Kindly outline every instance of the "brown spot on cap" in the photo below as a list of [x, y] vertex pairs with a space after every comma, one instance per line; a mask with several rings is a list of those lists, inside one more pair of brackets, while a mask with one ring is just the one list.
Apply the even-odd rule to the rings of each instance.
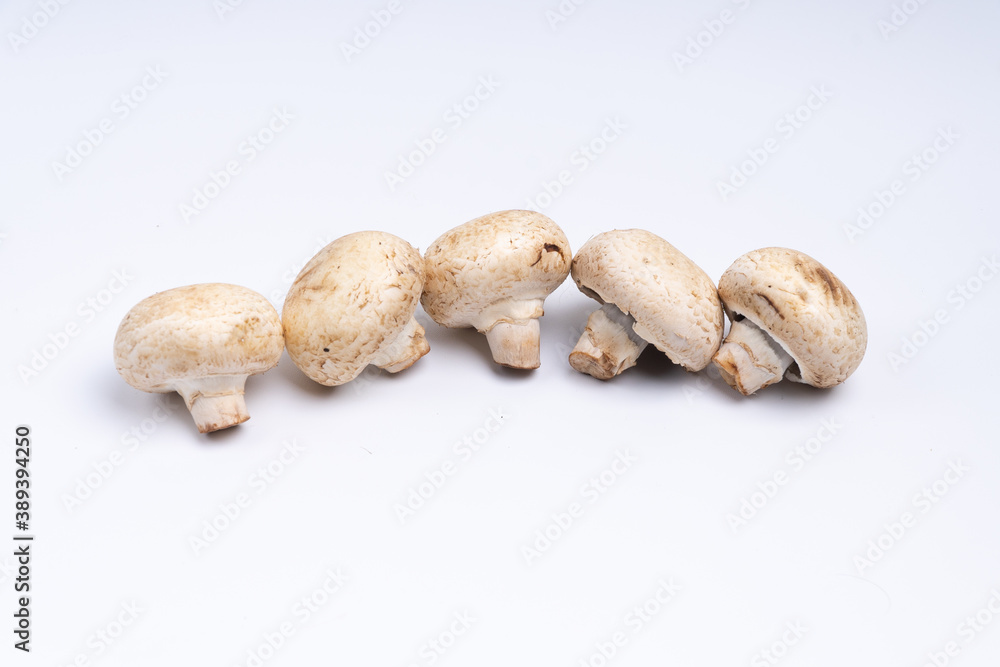
[[759, 292], [754, 295], [765, 301], [769, 307], [773, 310], [778, 317], [783, 320], [786, 319], [784, 314], [780, 311], [769, 297], [762, 293]]
[[813, 281], [822, 284], [835, 301], [844, 301], [843, 287], [839, 280], [834, 276], [823, 266], [818, 264], [813, 267], [811, 278], [815, 278]]

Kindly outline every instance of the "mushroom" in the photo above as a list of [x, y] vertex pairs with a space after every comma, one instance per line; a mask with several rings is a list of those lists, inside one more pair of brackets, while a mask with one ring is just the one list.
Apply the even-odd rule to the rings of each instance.
[[393, 374], [406, 369], [430, 351], [423, 329], [414, 317], [423, 283], [423, 260], [418, 250], [399, 237], [381, 231], [363, 231], [344, 236], [328, 244], [307, 263], [289, 289], [282, 311], [286, 349], [295, 365], [315, 382], [329, 386], [344, 384], [358, 376], [367, 366], [374, 365]]
[[539, 366], [539, 323], [545, 298], [564, 281], [569, 272], [572, 256], [568, 240], [562, 230], [549, 217], [533, 211], [510, 210], [488, 214], [461, 225], [440, 236], [425, 252], [427, 279], [421, 301], [425, 310], [436, 323], [449, 327], [473, 327], [486, 335], [494, 360], [500, 365], [521, 369], [533, 369]]
[[867, 326], [861, 307], [846, 286], [824, 266], [804, 253], [784, 248], [770, 247], [749, 252], [738, 258], [726, 271], [719, 281], [719, 293], [732, 323], [729, 334], [713, 360], [725, 381], [745, 396], [785, 378], [825, 389], [842, 383], [860, 364], [867, 346]]
[[673, 362], [691, 371], [698, 371], [707, 366], [721, 343], [723, 330], [723, 311], [713, 282], [703, 270], [668, 242], [651, 232], [639, 228], [601, 233], [589, 239], [578, 252], [572, 263], [572, 276], [580, 291], [604, 305], [591, 314], [584, 332], [569, 356], [571, 367], [601, 380], [608, 380], [634, 365], [642, 351], [650, 342]]
[[261, 294], [241, 286], [219, 283], [209, 283], [181, 287], [157, 293], [136, 304], [125, 316], [118, 328], [114, 344], [115, 366], [127, 383], [142, 391], [164, 393], [175, 391], [182, 396], [200, 432], [206, 433], [234, 426], [250, 419], [244, 400], [244, 384], [248, 376], [265, 372], [279, 363], [283, 347], [282, 328], [277, 311]]

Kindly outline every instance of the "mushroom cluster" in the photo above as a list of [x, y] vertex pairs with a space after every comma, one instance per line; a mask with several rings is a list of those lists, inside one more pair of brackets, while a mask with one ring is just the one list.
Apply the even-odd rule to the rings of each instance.
[[[642, 229], [615, 230], [595, 235], [573, 257], [567, 237], [553, 220], [537, 212], [510, 209], [476, 218], [441, 235], [423, 254], [400, 237], [376, 230], [347, 234], [324, 247], [302, 269], [288, 291], [281, 316], [263, 296], [242, 286], [217, 283], [193, 285], [159, 292], [135, 305], [121, 321], [114, 343], [115, 368], [132, 387], [149, 392], [179, 392], [201, 433], [234, 426], [249, 419], [243, 395], [246, 377], [274, 368], [286, 348], [293, 363], [311, 380], [329, 387], [350, 382], [371, 365], [394, 374], [411, 366], [430, 351], [423, 327], [414, 319], [418, 303], [439, 326], [474, 328], [486, 336], [495, 363], [526, 371], [540, 367], [540, 319], [546, 298], [571, 274], [580, 291], [598, 302], [568, 360], [573, 369], [606, 381], [635, 365], [642, 351], [650, 344], [684, 369], [696, 373], [714, 362], [725, 382], [746, 396], [784, 379], [824, 388], [840, 384], [858, 368], [867, 347], [867, 324], [856, 298], [834, 274], [807, 254], [784, 248], [764, 248], [744, 254], [725, 271], [717, 286], [698, 265], [661, 237]], [[723, 342], [724, 312], [732, 324]]]

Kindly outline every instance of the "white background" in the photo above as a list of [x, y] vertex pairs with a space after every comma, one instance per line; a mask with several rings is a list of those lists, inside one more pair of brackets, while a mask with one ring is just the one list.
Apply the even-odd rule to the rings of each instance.
[[[1000, 6], [986, 1], [903, 3], [895, 16], [892, 2], [585, 2], [560, 21], [557, 2], [404, 2], [367, 45], [357, 35], [388, 3], [246, 2], [227, 13], [208, 0], [155, 3], [78, 0], [41, 15], [43, 3], [16, 0], [3, 5], [0, 263], [4, 318], [3, 429], [6, 440], [0, 535], [13, 534], [13, 428], [31, 425], [33, 491], [32, 654], [13, 650], [13, 557], [1, 550], [2, 664], [63, 665], [270, 665], [762, 665], [772, 647], [783, 665], [923, 665], [931, 658], [966, 667], [995, 665], [1000, 655], [1000, 617], [971, 633], [967, 624], [1000, 589], [995, 331], [1000, 283], [987, 262], [999, 251], [997, 183]], [[119, 319], [140, 299], [170, 287], [215, 280], [246, 285], [279, 303], [298, 269], [325, 242], [361, 229], [389, 230], [424, 250], [441, 232], [490, 211], [526, 207], [530, 200], [558, 222], [576, 249], [597, 231], [641, 226], [665, 237], [716, 278], [741, 253], [771, 244], [814, 255], [845, 281], [863, 305], [871, 334], [867, 358], [846, 384], [826, 392], [785, 383], [744, 399], [708, 373], [688, 375], [648, 350], [636, 368], [606, 384], [573, 372], [565, 358], [594, 304], [567, 282], [545, 303], [540, 370], [519, 374], [492, 365], [484, 336], [425, 323], [432, 352], [400, 375], [373, 374], [332, 391], [309, 382], [289, 361], [248, 383], [249, 423], [212, 436], [199, 435], [179, 399], [136, 392], [115, 373], [110, 348]], [[458, 469], [405, 523], [394, 508], [448, 460]], [[523, 550], [574, 502], [584, 512], [530, 563]], [[583, 487], [621, 452], [636, 459], [594, 503]], [[771, 137], [778, 148], [728, 197], [718, 187]], [[439, 127], [446, 137], [401, 184], [385, 178]], [[240, 145], [267, 126], [275, 108], [295, 116], [252, 161]], [[252, 501], [204, 549], [191, 546], [226, 506], [245, 493]], [[467, 462], [453, 447], [485, 424], [492, 408], [507, 418]], [[241, 169], [195, 216], [181, 212], [232, 159]], [[861, 233], [845, 231], [897, 179], [896, 199]], [[664, 580], [680, 589], [638, 628], [631, 610], [655, 595]], [[837, 433], [803, 466], [787, 454], [817, 435], [826, 419]], [[302, 449], [269, 485], [254, 477], [292, 440]], [[625, 127], [591, 162], [578, 153], [612, 120]], [[429, 647], [463, 612], [475, 620], [442, 655]], [[968, 469], [932, 503], [918, 497], [954, 464]], [[562, 172], [570, 176], [558, 197], [536, 199]], [[744, 526], [732, 523], [746, 498], [760, 505]], [[265, 643], [285, 622], [292, 633], [275, 652]], [[87, 155], [69, 172], [57, 166], [82, 144]], [[321, 587], [337, 569], [348, 581], [330, 596]], [[600, 651], [617, 633], [626, 640], [605, 663]], [[448, 110], [463, 102], [476, 109], [458, 124]], [[896, 538], [886, 532], [908, 512], [915, 519]], [[307, 615], [296, 606], [305, 595], [325, 602]], [[103, 118], [113, 130], [87, 146]], [[125, 116], [120, 97], [144, 98]], [[497, 86], [473, 100], [482, 76]], [[830, 98], [804, 108], [814, 88]], [[805, 118], [789, 133], [785, 115]], [[913, 170], [923, 151], [935, 162]]]

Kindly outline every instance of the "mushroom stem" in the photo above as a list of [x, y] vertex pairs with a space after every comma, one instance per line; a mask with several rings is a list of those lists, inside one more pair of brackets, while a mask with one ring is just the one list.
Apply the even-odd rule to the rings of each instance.
[[728, 335], [713, 360], [727, 384], [736, 389], [743, 395], [750, 395], [764, 387], [781, 381], [786, 371], [793, 361], [792, 357], [768, 334], [748, 319], [733, 322]]
[[396, 373], [408, 368], [431, 350], [425, 336], [425, 331], [415, 318], [411, 317], [408, 323], [396, 338], [382, 349], [379, 354], [372, 363], [378, 367], [390, 373]]
[[537, 369], [540, 365], [540, 327], [537, 319], [530, 319], [523, 323], [498, 322], [490, 330], [485, 333], [495, 362], [504, 366], [519, 369]]
[[584, 332], [569, 356], [570, 365], [576, 370], [602, 380], [607, 380], [634, 366], [638, 357], [648, 343], [634, 332], [635, 319], [621, 310], [613, 304], [608, 303], [591, 314]]
[[227, 428], [245, 422], [250, 418], [244, 400], [245, 375], [221, 375], [180, 380], [174, 385], [174, 389], [182, 396], [200, 432], [207, 433]]

